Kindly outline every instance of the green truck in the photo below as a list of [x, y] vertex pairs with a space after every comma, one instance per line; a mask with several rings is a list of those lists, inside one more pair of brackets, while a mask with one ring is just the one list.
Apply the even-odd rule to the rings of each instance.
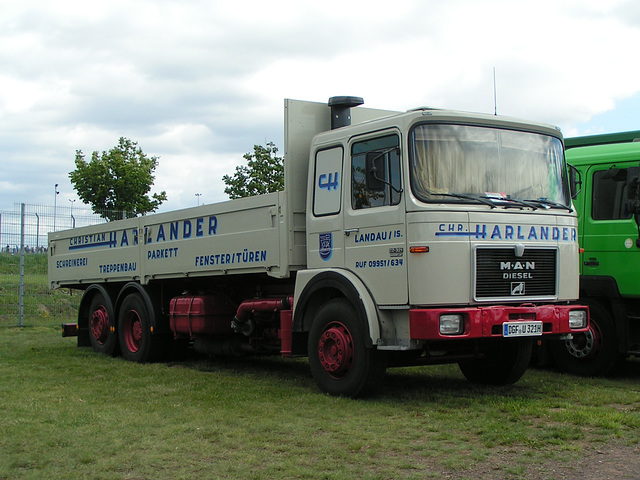
[[565, 139], [567, 163], [572, 167], [575, 207], [578, 212], [580, 255], [580, 302], [590, 307], [591, 320], [589, 332], [573, 335], [573, 339], [551, 345], [552, 356], [560, 369], [569, 373], [592, 376], [609, 374], [627, 357], [640, 355], [640, 283], [637, 276], [640, 271], [640, 241], [638, 197], [638, 168], [640, 164], [640, 130], [613, 134], [569, 138]]

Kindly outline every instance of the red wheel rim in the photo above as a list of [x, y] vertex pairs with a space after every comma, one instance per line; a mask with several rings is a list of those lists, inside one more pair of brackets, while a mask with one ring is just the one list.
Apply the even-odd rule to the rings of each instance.
[[91, 334], [98, 344], [103, 345], [107, 340], [109, 332], [109, 319], [107, 311], [103, 305], [99, 305], [97, 309], [93, 313], [90, 320], [90, 328]]
[[326, 327], [319, 340], [318, 347], [318, 353], [321, 365], [328, 374], [334, 378], [339, 379], [347, 375], [353, 364], [354, 356], [353, 343], [353, 339], [350, 332], [342, 323], [337, 322], [333, 322]]
[[125, 317], [123, 334], [126, 346], [130, 352], [135, 353], [140, 349], [143, 335], [142, 322], [137, 312], [133, 310], [127, 312]]

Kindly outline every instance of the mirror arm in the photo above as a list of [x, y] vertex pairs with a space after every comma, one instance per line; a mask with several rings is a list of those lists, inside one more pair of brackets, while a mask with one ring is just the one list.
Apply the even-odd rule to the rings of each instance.
[[375, 180], [379, 181], [384, 184], [389, 186], [394, 192], [401, 194], [403, 193], [403, 188], [399, 189], [394, 186], [389, 182], [388, 181], [377, 176], [377, 171], [376, 167], [373, 167], [370, 171], [370, 172]]

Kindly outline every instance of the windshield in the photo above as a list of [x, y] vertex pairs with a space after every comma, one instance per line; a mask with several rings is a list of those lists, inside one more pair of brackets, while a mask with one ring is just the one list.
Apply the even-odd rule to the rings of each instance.
[[414, 128], [410, 137], [411, 163], [411, 184], [414, 195], [424, 202], [467, 202], [481, 199], [499, 203], [518, 200], [534, 201], [539, 206], [541, 201], [546, 208], [569, 208], [570, 204], [567, 181], [565, 173], [562, 142], [557, 138], [541, 134], [474, 126], [424, 124]]

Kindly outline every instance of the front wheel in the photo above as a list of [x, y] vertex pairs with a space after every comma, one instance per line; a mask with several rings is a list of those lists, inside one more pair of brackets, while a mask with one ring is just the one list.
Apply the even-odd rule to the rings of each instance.
[[310, 369], [316, 383], [322, 391], [337, 396], [358, 397], [368, 394], [378, 386], [386, 370], [386, 356], [374, 347], [367, 347], [367, 330], [360, 320], [354, 307], [344, 298], [332, 299], [321, 307], [316, 316], [310, 330], [308, 348]]
[[488, 340], [482, 348], [483, 358], [459, 363], [459, 367], [465, 377], [472, 383], [491, 385], [506, 385], [515, 383], [520, 379], [528, 367], [532, 355], [533, 341], [529, 337], [519, 339], [512, 339]]
[[621, 356], [618, 354], [616, 329], [613, 318], [607, 309], [595, 302], [589, 302], [590, 316], [590, 324], [588, 332], [572, 334], [573, 339], [564, 341], [555, 341], [550, 343], [550, 350], [556, 366], [563, 372], [583, 376], [598, 376], [605, 375], [611, 371]]

